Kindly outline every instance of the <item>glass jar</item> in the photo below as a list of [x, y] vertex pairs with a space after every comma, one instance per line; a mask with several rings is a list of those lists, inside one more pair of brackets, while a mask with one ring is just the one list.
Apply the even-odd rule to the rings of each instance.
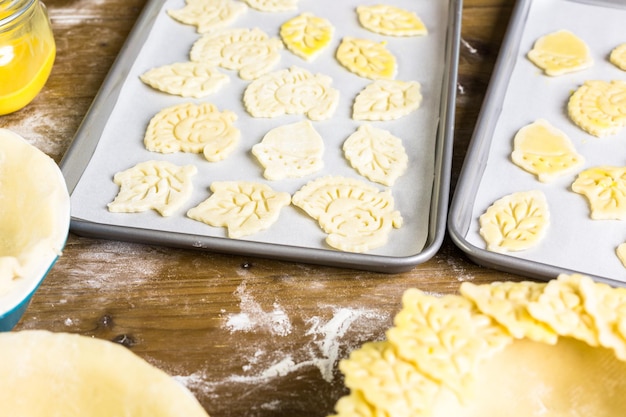
[[56, 47], [46, 8], [39, 0], [0, 0], [0, 115], [12, 113], [22, 108], [32, 101], [46, 83], [54, 62], [56, 53]]

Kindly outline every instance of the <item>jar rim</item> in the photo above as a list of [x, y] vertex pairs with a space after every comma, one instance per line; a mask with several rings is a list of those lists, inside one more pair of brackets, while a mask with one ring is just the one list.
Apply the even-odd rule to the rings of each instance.
[[38, 0], [9, 0], [7, 1], [0, 1], [0, 28], [1, 28], [9, 24], [26, 12]]

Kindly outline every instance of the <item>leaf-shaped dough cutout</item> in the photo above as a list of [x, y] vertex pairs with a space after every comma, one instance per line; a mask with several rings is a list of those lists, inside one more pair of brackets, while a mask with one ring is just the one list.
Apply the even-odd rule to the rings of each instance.
[[284, 48], [282, 41], [277, 38], [271, 38], [264, 32], [258, 28], [250, 29], [227, 29], [216, 33], [204, 35], [193, 44], [190, 53], [190, 60], [196, 62], [202, 62], [231, 70], [237, 70], [240, 78], [247, 80], [253, 80], [270, 71], [281, 59], [280, 50]]
[[227, 110], [220, 112], [213, 104], [205, 103], [198, 105], [191, 103], [184, 103], [161, 110], [152, 118], [146, 130], [144, 141], [146, 149], [156, 152], [165, 153], [183, 152], [198, 153], [202, 152], [207, 160], [213, 162], [226, 158], [235, 148], [239, 141], [240, 131], [233, 124], [237, 117], [233, 112]]
[[577, 193], [584, 195], [588, 200], [590, 207], [590, 217], [595, 220], [622, 220], [626, 219], [626, 167], [600, 166], [582, 171], [572, 185], [572, 190]]
[[402, 218], [399, 212], [394, 209], [394, 200], [390, 191], [381, 192], [376, 188], [362, 181], [350, 178], [329, 176], [316, 179], [308, 183], [295, 193], [292, 198], [292, 203], [305, 211], [308, 215], [317, 220], [321, 228], [330, 235], [325, 240], [330, 246], [340, 250], [352, 252], [362, 252], [382, 246], [387, 242], [390, 231], [394, 228], [399, 228], [402, 224]]
[[585, 162], [583, 156], [578, 154], [568, 136], [563, 132], [553, 126], [547, 121], [543, 119], [538, 120], [520, 129], [514, 137], [514, 147], [511, 157], [514, 163], [529, 172], [536, 175], [539, 181], [546, 182], [554, 180], [558, 177], [569, 173], [575, 170]]
[[626, 43], [623, 43], [614, 48], [611, 52], [609, 58], [610, 62], [620, 69], [626, 72]]
[[396, 80], [375, 80], [366, 86], [356, 97], [353, 106], [353, 120], [359, 120], [380, 121], [396, 119], [406, 115], [419, 108], [422, 100], [421, 89], [421, 85], [415, 81], [408, 82]]
[[390, 187], [405, 171], [408, 165], [408, 158], [401, 139], [394, 136], [388, 131], [365, 124], [357, 129], [343, 144], [344, 155], [358, 172], [370, 180]]
[[157, 211], [163, 216], [170, 216], [188, 200], [193, 190], [193, 186], [190, 178], [197, 173], [197, 169], [193, 164], [180, 167], [167, 161], [148, 161], [140, 163], [129, 169], [116, 173], [113, 180], [120, 188], [119, 193], [112, 202], [108, 204], [108, 210], [112, 212], [141, 212], [153, 209]]
[[297, 67], [290, 68], [267, 74], [251, 82], [245, 90], [243, 100], [247, 111], [254, 117], [262, 117], [271, 118], [289, 114], [305, 114], [310, 120], [325, 120], [330, 118], [336, 109], [339, 101], [339, 91], [331, 87], [332, 78], [322, 74], [313, 75], [307, 70]]
[[549, 224], [549, 210], [545, 196], [541, 191], [533, 190], [534, 191], [518, 192], [506, 196], [493, 203], [479, 219], [480, 227], [479, 232], [487, 244], [487, 249], [496, 252], [519, 251], [525, 250], [537, 245], [545, 235]]
[[532, 50], [527, 55], [530, 60], [548, 75], [552, 76], [556, 76], [588, 68], [593, 64], [589, 48], [585, 42], [572, 33], [566, 30], [560, 30], [540, 37], [535, 43]]
[[378, 43], [370, 40], [350, 37], [345, 37], [342, 40], [336, 52], [336, 57], [339, 63], [351, 72], [362, 77], [370, 79], [394, 79], [397, 68], [396, 57], [387, 50], [385, 42]]
[[298, 0], [244, 0], [250, 7], [259, 11], [268, 12], [279, 12], [295, 10], [297, 9]]
[[265, 168], [264, 177], [270, 180], [278, 180], [286, 178], [298, 178], [321, 170], [324, 164], [322, 159], [324, 148], [323, 140], [310, 121], [307, 120], [300, 122], [275, 128], [269, 131], [260, 142], [252, 147], [252, 153]]
[[334, 31], [334, 28], [328, 19], [316, 16], [310, 13], [304, 13], [291, 19], [281, 25], [280, 30], [280, 35], [283, 41], [289, 50], [296, 55], [308, 61], [310, 61], [317, 57], [322, 50], [327, 47], [332, 39]]
[[375, 33], [392, 36], [415, 36], [427, 34], [427, 28], [419, 17], [413, 12], [397, 7], [389, 5], [380, 4], [371, 6], [358, 6], [356, 10], [360, 22], [363, 27]]
[[213, 182], [210, 187], [213, 194], [206, 200], [187, 212], [188, 217], [215, 227], [226, 227], [230, 238], [239, 238], [253, 234], [266, 229], [276, 222], [283, 207], [290, 204], [291, 198], [289, 193], [275, 191], [265, 184], [245, 181], [226, 181], [224, 182]]
[[195, 0], [191, 1], [187, 1], [185, 6], [181, 9], [171, 10], [167, 11], [168, 15], [174, 19], [184, 24], [196, 26], [198, 33], [207, 33], [214, 30], [225, 27], [231, 24], [241, 15], [247, 11], [247, 7], [242, 3], [231, 0]]
[[159, 90], [166, 93], [177, 95], [184, 97], [201, 98], [205, 97], [219, 90], [221, 87], [229, 82], [229, 77], [220, 73], [213, 65], [194, 62], [180, 62], [151, 69], [140, 76], [141, 81], [155, 89]]
[[626, 81], [616, 80], [609, 82], [593, 80], [587, 81], [574, 92], [570, 98], [567, 105], [568, 115], [573, 122], [586, 132], [597, 137], [601, 137], [616, 134], [626, 125]]

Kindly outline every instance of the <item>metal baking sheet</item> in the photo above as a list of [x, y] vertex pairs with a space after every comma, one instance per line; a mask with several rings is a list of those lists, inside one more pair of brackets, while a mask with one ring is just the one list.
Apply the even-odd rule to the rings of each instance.
[[[313, 123], [325, 142], [324, 170], [300, 179], [267, 181], [250, 150], [271, 128], [303, 120], [305, 116], [283, 116], [271, 119], [254, 119], [246, 112], [242, 102], [243, 92], [248, 83], [232, 71], [222, 70], [231, 81], [218, 92], [202, 100], [191, 100], [158, 92], [143, 84], [138, 76], [150, 68], [189, 60], [190, 47], [200, 36], [194, 27], [181, 24], [167, 15], [166, 10], [183, 8], [184, 0], [155, 0], [147, 4], [97, 96], [61, 164], [72, 198], [72, 231], [82, 235], [173, 246], [394, 273], [406, 270], [429, 259], [438, 251], [444, 236], [448, 204], [455, 94], [462, 1], [396, 0], [388, 3], [416, 12], [428, 27], [428, 35], [420, 37], [389, 37], [368, 32], [358, 24], [355, 9], [357, 5], [375, 5], [377, 1], [341, 2], [328, 9], [327, 3], [314, 0], [300, 0], [297, 11], [272, 13], [249, 10], [228, 27], [261, 29], [271, 37], [278, 37], [279, 25], [304, 11], [327, 18], [335, 27], [332, 44], [315, 60], [308, 62], [283, 49], [280, 63], [273, 71], [294, 66], [330, 76], [341, 95], [339, 106], [332, 119]], [[351, 120], [351, 106], [355, 95], [371, 81], [347, 72], [335, 59], [335, 50], [344, 36], [361, 37], [384, 43], [399, 61], [396, 79], [420, 81], [423, 98], [420, 109], [397, 120], [372, 123], [401, 138], [409, 156], [409, 170], [390, 188], [404, 220], [402, 228], [392, 230], [387, 246], [364, 253], [348, 253], [332, 249], [324, 241], [326, 235], [315, 221], [294, 206], [284, 207], [277, 222], [265, 231], [236, 240], [227, 238], [225, 228], [215, 228], [187, 218], [185, 212], [210, 196], [209, 186], [215, 180], [242, 180], [264, 182], [277, 191], [295, 192], [310, 180], [327, 175], [341, 175], [367, 180], [351, 168], [341, 152], [342, 143], [361, 123]], [[238, 114], [235, 126], [242, 131], [238, 149], [223, 161], [210, 163], [198, 154], [163, 154], [147, 151], [143, 145], [144, 132], [152, 116], [165, 107], [190, 102], [212, 102], [220, 111], [229, 110]], [[120, 190], [113, 180], [114, 174], [147, 160], [167, 160], [178, 165], [195, 164], [199, 173], [193, 177], [194, 195], [176, 215], [165, 218], [154, 211], [139, 213], [110, 213], [106, 208]]]
[[[589, 135], [568, 119], [566, 107], [570, 94], [586, 81], [625, 79], [626, 73], [609, 62], [608, 57], [612, 49], [625, 42], [626, 2], [613, 0], [520, 0], [516, 4], [491, 80], [450, 207], [448, 228], [454, 242], [474, 261], [485, 266], [541, 279], [551, 279], [562, 273], [584, 273], [600, 281], [618, 285], [626, 283], [626, 269], [615, 254], [616, 247], [626, 240], [626, 223], [616, 220], [591, 220], [587, 198], [570, 190], [579, 171], [548, 183], [541, 183], [534, 176], [513, 164], [510, 157], [515, 133], [522, 127], [540, 118], [546, 119], [554, 126], [568, 135], [577, 151], [586, 159], [581, 170], [600, 165], [624, 166], [626, 162], [626, 129], [614, 136], [599, 138]], [[479, 235], [478, 217], [496, 200], [510, 193], [534, 189], [543, 191], [549, 203], [550, 223], [547, 234], [537, 247], [524, 251], [499, 254], [485, 250], [485, 241]], [[538, 38], [561, 29], [569, 30], [588, 44], [594, 61], [592, 68], [556, 77], [545, 76], [526, 56]]]

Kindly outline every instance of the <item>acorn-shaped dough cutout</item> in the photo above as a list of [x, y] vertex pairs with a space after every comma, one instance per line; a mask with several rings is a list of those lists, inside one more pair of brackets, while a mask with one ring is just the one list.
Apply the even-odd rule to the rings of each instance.
[[566, 30], [560, 30], [540, 37], [529, 52], [527, 56], [533, 63], [544, 71], [546, 75], [553, 76], [557, 76], [572, 72], [579, 71], [588, 68], [593, 65], [593, 60], [591, 57], [590, 50], [586, 43], [571, 32]]

